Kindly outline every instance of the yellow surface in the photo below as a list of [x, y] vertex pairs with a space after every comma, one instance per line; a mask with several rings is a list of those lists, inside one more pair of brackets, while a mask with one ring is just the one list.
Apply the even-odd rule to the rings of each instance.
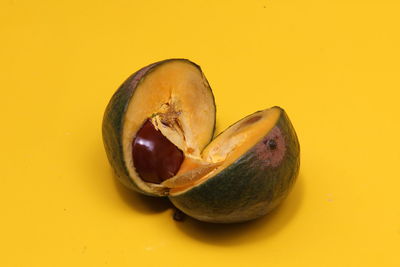
[[[37, 1], [1, 0], [0, 5], [0, 112], [2, 127], [1, 136], [0, 223], [0, 266], [320, 266], [400, 266], [400, 145], [399, 136], [400, 6], [397, 1], [278, 1], [272, 0], [218, 1]], [[270, 216], [248, 224], [228, 226], [202, 224], [189, 219], [182, 223], [171, 221], [172, 210], [166, 201], [147, 198], [131, 193], [114, 181], [103, 149], [100, 130], [103, 110], [114, 91], [129, 74], [146, 64], [169, 57], [186, 57], [202, 65], [214, 91], [218, 105], [218, 131], [253, 111], [276, 105], [285, 107], [297, 130], [302, 146], [302, 162], [299, 180], [287, 201]]]

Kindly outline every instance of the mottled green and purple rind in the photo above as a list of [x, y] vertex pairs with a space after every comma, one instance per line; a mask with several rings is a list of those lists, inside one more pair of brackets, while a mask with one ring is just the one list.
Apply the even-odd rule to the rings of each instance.
[[[130, 76], [118, 89], [113, 95], [106, 108], [103, 119], [102, 128], [103, 141], [108, 159], [118, 179], [127, 187], [140, 193], [153, 196], [159, 196], [156, 194], [152, 194], [141, 189], [137, 186], [130, 176], [126, 164], [123, 153], [123, 149], [122, 138], [125, 114], [132, 97], [136, 89], [140, 83], [146, 76], [148, 74], [161, 65], [170, 61], [179, 60], [184, 61], [193, 65], [202, 73], [200, 66], [186, 59], [167, 59], [149, 65], [141, 69]], [[207, 81], [208, 89], [209, 87], [213, 97], [214, 107], [215, 105], [215, 100]], [[212, 137], [214, 130], [210, 134], [210, 141]], [[214, 115], [214, 128], [215, 130], [215, 113]]]
[[[244, 154], [238, 160], [216, 175], [203, 183], [181, 194], [169, 197], [175, 206], [190, 216], [202, 221], [218, 223], [229, 223], [247, 221], [263, 216], [280, 204], [290, 191], [298, 175], [300, 162], [300, 149], [298, 139], [294, 129], [285, 111], [281, 108], [281, 114], [275, 126], [268, 132], [264, 138]], [[269, 139], [276, 139], [277, 143], [276, 151], [267, 147]]]

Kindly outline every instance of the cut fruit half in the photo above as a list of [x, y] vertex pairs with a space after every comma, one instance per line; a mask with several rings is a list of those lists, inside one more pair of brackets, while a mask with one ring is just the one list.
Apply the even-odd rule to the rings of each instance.
[[[221, 223], [243, 222], [263, 216], [280, 204], [290, 191], [298, 175], [300, 162], [300, 149], [297, 137], [293, 127], [289, 120], [285, 111], [278, 107], [273, 108], [252, 114], [236, 123], [214, 139], [203, 151], [203, 158], [211, 164], [219, 164], [209, 172], [190, 179], [187, 183], [175, 182], [171, 185], [163, 182], [170, 187], [169, 198], [175, 206], [190, 216], [202, 221]], [[179, 180], [179, 176], [171, 179]]]
[[[103, 122], [103, 138], [108, 158], [120, 180], [129, 187], [142, 193], [161, 196], [167, 194], [167, 189], [158, 183], [170, 176], [157, 177], [153, 174], [163, 172], [159, 170], [149, 171], [145, 163], [135, 166], [134, 162], [153, 160], [153, 167], [164, 163], [160, 168], [164, 168], [166, 172], [176, 169], [167, 167], [169, 161], [176, 165], [179, 161], [174, 158], [170, 158], [180, 154], [178, 150], [184, 154], [195, 158], [199, 158], [204, 147], [209, 143], [212, 138], [215, 126], [215, 107], [213, 94], [208, 83], [199, 66], [185, 59], [171, 59], [152, 64], [140, 70], [127, 79], [115, 93], [105, 111]], [[169, 155], [164, 155], [164, 161], [160, 155], [156, 155], [159, 159], [143, 158], [143, 156], [162, 152], [167, 146], [170, 151], [176, 151]], [[150, 134], [149, 138], [157, 141], [153, 144], [145, 138], [146, 132]], [[156, 153], [151, 153], [150, 149], [146, 150], [146, 141], [148, 149], [156, 145]], [[141, 135], [136, 136], [141, 129]], [[135, 153], [139, 154], [135, 160]]]

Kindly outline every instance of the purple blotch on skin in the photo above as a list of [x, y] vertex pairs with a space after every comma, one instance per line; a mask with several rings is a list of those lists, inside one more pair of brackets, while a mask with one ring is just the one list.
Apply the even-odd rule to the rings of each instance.
[[286, 146], [284, 137], [280, 129], [275, 126], [269, 133], [267, 136], [262, 139], [262, 141], [257, 144], [254, 149], [257, 156], [260, 160], [264, 162], [267, 166], [276, 167], [280, 164], [284, 157], [286, 150]]

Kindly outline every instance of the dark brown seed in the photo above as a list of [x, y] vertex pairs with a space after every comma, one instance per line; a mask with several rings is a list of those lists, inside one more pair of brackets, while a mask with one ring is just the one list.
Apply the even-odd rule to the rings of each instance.
[[156, 130], [150, 120], [146, 120], [142, 127], [138, 132], [132, 144], [132, 153], [134, 166], [141, 179], [147, 182], [158, 184], [165, 180], [174, 176], [178, 171], [184, 159], [184, 155], [183, 152], [164, 136], [160, 131]]

